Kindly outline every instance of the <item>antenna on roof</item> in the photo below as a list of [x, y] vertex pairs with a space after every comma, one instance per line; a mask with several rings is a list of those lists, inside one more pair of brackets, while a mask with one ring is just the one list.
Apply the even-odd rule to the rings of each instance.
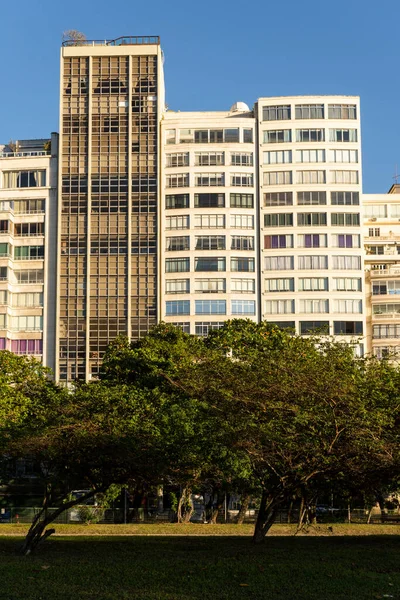
[[395, 169], [395, 174], [393, 178], [395, 182], [395, 184], [398, 184], [398, 179], [400, 178], [400, 174], [398, 172], [398, 166], [396, 162]]

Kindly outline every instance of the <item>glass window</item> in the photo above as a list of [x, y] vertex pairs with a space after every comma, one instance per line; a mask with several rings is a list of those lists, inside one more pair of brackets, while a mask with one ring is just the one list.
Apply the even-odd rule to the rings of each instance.
[[40, 316], [11, 316], [10, 319], [10, 329], [13, 331], [41, 331], [43, 328], [43, 318]]
[[264, 266], [265, 270], [294, 270], [294, 256], [277, 256], [273, 257], [267, 256], [264, 259]]
[[357, 234], [333, 234], [332, 239], [333, 243], [333, 247], [346, 248], [360, 248], [360, 236]]
[[328, 268], [328, 257], [321, 255], [309, 255], [305, 256], [298, 256], [298, 268], [304, 270], [324, 270]]
[[394, 324], [390, 324], [386, 325], [373, 325], [373, 339], [396, 338], [400, 338], [400, 325]]
[[46, 186], [46, 170], [31, 170], [27, 171], [3, 171], [3, 186], [5, 189], [20, 188], [43, 187]]
[[224, 142], [227, 143], [236, 143], [240, 141], [239, 136], [239, 128], [232, 128], [228, 129], [224, 129]]
[[185, 153], [179, 152], [181, 153], [176, 153], [166, 154], [166, 167], [178, 167], [189, 166], [189, 153]]
[[168, 131], [167, 129], [165, 133], [166, 137], [166, 144], [175, 144], [176, 142], [176, 130], [174, 129], [169, 129]]
[[199, 187], [203, 186], [205, 187], [224, 186], [224, 173], [200, 173], [202, 174], [197, 173], [195, 176], [195, 185]]
[[293, 246], [293, 235], [265, 235], [264, 238], [264, 249], [290, 248], [294, 247]]
[[252, 236], [232, 236], [231, 239], [231, 249], [234, 250], [254, 250], [254, 237]]
[[329, 129], [329, 142], [358, 142], [357, 129]]
[[13, 205], [14, 203], [14, 212], [17, 214], [39, 214], [44, 213], [45, 209], [45, 199], [30, 199], [28, 200], [14, 200]]
[[323, 334], [329, 334], [329, 321], [300, 321], [300, 335], [310, 335], [314, 334], [318, 335]]
[[291, 314], [295, 312], [295, 300], [267, 300], [265, 306], [265, 310], [267, 314]]
[[182, 216], [176, 216], [166, 217], [166, 229], [168, 230], [179, 229], [186, 229], [190, 228], [189, 215], [184, 215]]
[[37, 293], [14, 293], [12, 296], [12, 306], [17, 307], [43, 307], [43, 293], [35, 292]]
[[16, 354], [25, 355], [25, 354], [30, 355], [40, 355], [43, 353], [42, 346], [42, 340], [11, 340], [11, 351]]
[[297, 213], [297, 226], [323, 226], [327, 225], [327, 213], [320, 213], [315, 212], [311, 213]]
[[343, 299], [334, 300], [334, 312], [339, 313], [362, 313], [362, 300], [358, 300], [352, 299], [353, 300]]
[[195, 227], [198, 228], [210, 229], [213, 228], [225, 228], [225, 215], [221, 214], [207, 214], [203, 215], [195, 215]]
[[225, 194], [221, 193], [200, 193], [194, 195], [194, 205], [196, 208], [225, 207]]
[[334, 321], [334, 335], [363, 335], [363, 323], [356, 321]]
[[335, 119], [356, 119], [357, 117], [356, 105], [346, 104], [330, 104], [328, 107], [328, 118]]
[[10, 244], [6, 243], [0, 243], [0, 257], [6, 257], [10, 256], [11, 252], [11, 248]]
[[264, 213], [264, 227], [281, 227], [293, 226], [293, 213]]
[[296, 163], [312, 163], [325, 162], [325, 150], [321, 149], [309, 149], [305, 150], [296, 150]]
[[230, 193], [230, 207], [237, 208], [254, 208], [254, 194], [238, 193]]
[[237, 152], [231, 152], [231, 165], [238, 166], [253, 166], [253, 153]]
[[190, 236], [174, 236], [172, 237], [166, 237], [166, 251], [175, 251], [190, 250]]
[[166, 209], [174, 209], [189, 208], [189, 194], [176, 194], [174, 195], [167, 195], [166, 198]]
[[165, 260], [165, 269], [166, 273], [177, 272], [190, 272], [190, 258], [172, 258]]
[[224, 152], [195, 152], [195, 166], [219, 166], [224, 165], [225, 161], [224, 160]]
[[226, 271], [226, 261], [225, 257], [200, 257], [195, 259], [195, 271], [201, 271], [205, 272], [212, 271]]
[[359, 184], [359, 178], [358, 171], [331, 171], [331, 183], [342, 184]]
[[194, 131], [190, 129], [180, 129], [179, 132], [179, 142], [182, 143], [193, 143], [194, 139]]
[[339, 150], [329, 150], [329, 161], [337, 163], [358, 163], [358, 150], [337, 149]]
[[267, 106], [263, 107], [262, 111], [262, 115], [263, 121], [284, 120], [291, 120], [291, 109], [290, 105], [277, 105], [275, 106]]
[[331, 213], [331, 226], [360, 226], [360, 213]]
[[296, 142], [315, 142], [324, 141], [325, 137], [325, 129], [296, 129]]
[[282, 143], [291, 142], [291, 129], [285, 129], [283, 130], [269, 130], [263, 132], [263, 143]]
[[386, 218], [388, 214], [387, 209], [388, 204], [375, 204], [377, 205], [369, 204], [365, 204], [364, 207], [364, 216], [368, 218], [374, 217], [379, 218]]
[[166, 287], [165, 292], [168, 294], [181, 294], [190, 293], [190, 279], [175, 279], [173, 280], [166, 280]]
[[297, 205], [327, 205], [326, 196], [326, 191], [304, 191], [302, 192], [297, 192]]
[[267, 292], [294, 292], [294, 278], [278, 278], [274, 279], [265, 279], [265, 287]]
[[319, 171], [315, 170], [308, 171], [297, 171], [297, 184], [316, 184], [320, 183], [321, 184], [326, 182], [326, 172], [322, 170]]
[[299, 291], [328, 291], [329, 288], [328, 279], [327, 277], [318, 277], [314, 278], [299, 278], [298, 285]]
[[225, 236], [196, 236], [195, 241], [195, 250], [225, 250], [226, 247]]
[[240, 293], [255, 293], [255, 279], [239, 279], [231, 278], [231, 292]]
[[246, 129], [246, 127], [243, 131], [243, 142], [246, 143], [253, 143], [253, 130], [251, 129]]
[[333, 256], [332, 268], [336, 270], [361, 270], [361, 256]]
[[180, 329], [185, 333], [190, 334], [190, 322], [170, 322], [169, 324], [179, 328]]
[[175, 174], [167, 175], [166, 178], [166, 186], [167, 188], [171, 188], [188, 187], [189, 185], [189, 175], [187, 172], [186, 174], [182, 173], [183, 174]]
[[341, 277], [337, 278], [333, 278], [333, 291], [362, 291], [362, 287], [361, 278], [346, 278]]
[[255, 262], [254, 258], [242, 257], [244, 258], [232, 257], [231, 260], [231, 271], [236, 272], [254, 272], [255, 268]]
[[44, 246], [16, 246], [14, 249], [14, 260], [39, 260], [44, 258]]
[[255, 315], [255, 300], [231, 300], [231, 315]]
[[44, 282], [44, 270], [15, 270], [14, 275], [18, 284], [35, 284]]
[[293, 205], [293, 196], [292, 192], [276, 192], [272, 193], [264, 193], [264, 206], [286, 206]]
[[190, 300], [176, 300], [174, 301], [166, 301], [166, 314], [167, 316], [180, 314], [185, 315], [190, 315]]
[[240, 215], [235, 214], [230, 216], [230, 227], [236, 229], [254, 229], [254, 215]]
[[203, 279], [195, 279], [195, 293], [226, 293], [226, 279], [222, 278], [223, 279], [211, 278], [207, 278]]
[[329, 301], [326, 299], [301, 299], [300, 302], [300, 313], [329, 313]]
[[324, 104], [305, 104], [303, 105], [296, 105], [295, 110], [295, 119], [324, 119]]
[[292, 150], [282, 150], [280, 151], [271, 151], [263, 153], [263, 164], [277, 164], [292, 163]]
[[231, 186], [251, 187], [254, 185], [253, 178], [253, 174], [249, 173], [233, 173], [235, 174], [231, 174]]
[[359, 192], [331, 192], [331, 205], [359, 205]]
[[195, 314], [204, 314], [208, 315], [215, 314], [221, 314], [226, 315], [226, 300], [195, 300]]
[[312, 248], [327, 247], [327, 234], [299, 234], [297, 237], [297, 243], [298, 247], [303, 248]]
[[195, 325], [195, 334], [198, 336], [206, 336], [208, 335], [210, 331], [217, 330], [222, 327], [224, 326], [225, 322], [223, 321], [221, 322], [196, 322]]
[[263, 185], [283, 185], [292, 184], [292, 171], [271, 171], [263, 173]]

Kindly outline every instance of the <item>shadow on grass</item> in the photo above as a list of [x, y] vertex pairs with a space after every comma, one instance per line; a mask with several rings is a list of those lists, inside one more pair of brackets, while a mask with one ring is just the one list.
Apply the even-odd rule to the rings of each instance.
[[400, 578], [398, 555], [400, 536], [320, 537], [267, 537], [265, 544], [255, 547], [248, 538], [238, 537], [103, 537], [92, 538], [56, 538], [48, 540], [36, 556], [22, 557], [15, 554], [15, 549], [21, 542], [21, 538], [0, 539], [1, 571], [0, 597], [9, 600], [96, 600], [197, 600], [201, 598], [229, 599], [308, 600], [365, 600], [377, 597], [400, 598]]

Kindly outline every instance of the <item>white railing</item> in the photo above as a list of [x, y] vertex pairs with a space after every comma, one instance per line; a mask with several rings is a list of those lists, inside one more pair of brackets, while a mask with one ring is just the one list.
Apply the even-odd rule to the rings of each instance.
[[0, 158], [8, 158], [27, 157], [31, 157], [46, 156], [50, 155], [50, 152], [44, 150], [42, 151], [33, 151], [11, 152], [1, 152], [0, 154]]

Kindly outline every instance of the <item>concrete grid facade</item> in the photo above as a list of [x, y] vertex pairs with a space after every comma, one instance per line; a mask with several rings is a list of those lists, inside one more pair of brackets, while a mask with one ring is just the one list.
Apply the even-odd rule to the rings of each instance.
[[22, 142], [19, 154], [4, 147], [0, 159], [0, 347], [35, 356], [54, 369], [60, 381], [96, 377], [106, 345], [120, 333], [137, 340], [160, 320], [176, 324], [190, 334], [205, 335], [233, 317], [270, 321], [304, 335], [323, 331], [347, 340], [360, 340], [358, 351], [385, 356], [400, 338], [400, 307], [392, 298], [400, 289], [400, 226], [400, 193], [395, 185], [389, 195], [362, 195], [360, 104], [357, 96], [304, 96], [259, 98], [252, 109], [238, 101], [226, 112], [174, 112], [165, 108], [163, 57], [158, 37], [127, 37], [103, 42], [66, 43], [61, 50], [60, 135], [52, 135], [51, 152], [42, 150], [45, 140]]

